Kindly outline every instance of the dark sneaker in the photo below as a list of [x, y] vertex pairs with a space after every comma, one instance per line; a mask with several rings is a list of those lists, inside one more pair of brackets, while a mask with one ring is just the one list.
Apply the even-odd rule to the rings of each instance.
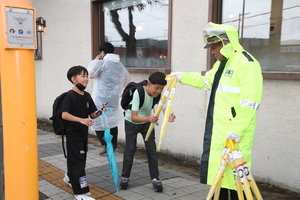
[[161, 180], [157, 179], [154, 178], [152, 181], [152, 182], [154, 189], [155, 192], [162, 192], [163, 188]]
[[105, 147], [103, 151], [99, 153], [99, 155], [103, 155], [107, 153], [106, 149]]
[[121, 177], [120, 187], [123, 189], [127, 189], [129, 180], [129, 178]]

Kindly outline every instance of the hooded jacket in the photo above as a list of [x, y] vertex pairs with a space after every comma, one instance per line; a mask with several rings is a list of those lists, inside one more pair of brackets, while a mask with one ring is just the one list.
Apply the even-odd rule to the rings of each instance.
[[[239, 44], [237, 31], [232, 26], [209, 23], [203, 33], [207, 35], [217, 35], [226, 33], [230, 42], [221, 48], [220, 53], [228, 59], [224, 62], [216, 61], [212, 69], [207, 72], [203, 78], [200, 73], [194, 72], [189, 73], [183, 72], [181, 75], [181, 84], [190, 85], [197, 88], [211, 90], [218, 70], [223, 65], [225, 65], [218, 83], [215, 83], [216, 87], [215, 91], [211, 91], [210, 99], [207, 114], [203, 145], [203, 153], [201, 158], [200, 175], [200, 182], [210, 185], [213, 183], [220, 164], [221, 152], [225, 142], [227, 134], [231, 132], [242, 138], [238, 146], [243, 154], [250, 169], [252, 160], [251, 154], [255, 128], [256, 124], [256, 113], [261, 102], [262, 92], [262, 83], [263, 81], [261, 69], [259, 62]], [[231, 169], [227, 166], [222, 182], [221, 188], [236, 189], [235, 184]]]
[[[125, 86], [130, 82], [131, 78], [129, 73], [124, 65], [120, 61], [119, 55], [115, 54], [108, 53], [102, 60], [92, 60], [87, 67], [89, 72], [89, 77], [94, 80], [92, 93], [92, 97], [98, 109], [102, 108], [102, 103], [108, 103], [107, 107], [112, 109], [112, 114], [106, 114], [107, 125], [110, 129], [115, 127], [124, 120], [123, 110], [120, 105], [120, 97]], [[93, 129], [96, 131], [104, 131], [103, 117], [99, 117], [94, 119]]]

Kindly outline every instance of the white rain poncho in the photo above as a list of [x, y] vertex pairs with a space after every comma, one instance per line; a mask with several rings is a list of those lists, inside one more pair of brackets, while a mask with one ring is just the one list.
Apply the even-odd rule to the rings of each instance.
[[[112, 109], [112, 115], [108, 114], [106, 115], [107, 121], [107, 125], [109, 128], [113, 128], [117, 126], [124, 118], [123, 114], [123, 110], [120, 105], [120, 97], [125, 86], [130, 82], [131, 78], [129, 73], [125, 67], [120, 61], [119, 55], [113, 54], [108, 54], [101, 60], [92, 60], [87, 67], [89, 72], [89, 77], [94, 80], [92, 93], [92, 97], [98, 109], [102, 108], [102, 103], [108, 103], [107, 107]], [[104, 126], [102, 117], [97, 117], [99, 118], [94, 119], [94, 123], [92, 127], [95, 131], [104, 131]]]

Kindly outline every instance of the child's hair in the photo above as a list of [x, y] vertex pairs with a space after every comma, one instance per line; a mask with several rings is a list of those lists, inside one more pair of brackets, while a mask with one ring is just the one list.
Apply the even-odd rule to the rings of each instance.
[[114, 47], [111, 43], [107, 42], [102, 43], [99, 47], [99, 50], [100, 52], [103, 51], [106, 53], [114, 53]]
[[160, 72], [154, 72], [149, 76], [149, 80], [152, 84], [165, 85], [167, 84], [167, 81], [165, 80], [166, 76], [164, 73]]
[[70, 79], [74, 76], [79, 75], [83, 72], [84, 75], [88, 75], [88, 72], [86, 68], [82, 66], [78, 65], [79, 66], [74, 66], [69, 69], [67, 73], [67, 77], [69, 81], [73, 84], [72, 79]]

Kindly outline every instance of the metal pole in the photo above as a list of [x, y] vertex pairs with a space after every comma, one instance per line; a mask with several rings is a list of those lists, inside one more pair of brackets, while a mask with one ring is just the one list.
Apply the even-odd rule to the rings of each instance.
[[283, 0], [272, 0], [271, 7], [270, 26], [274, 26], [274, 30], [270, 30], [269, 41], [269, 62], [268, 67], [273, 69], [276, 71], [281, 69], [280, 66], [280, 56], [281, 38], [283, 11]]
[[241, 42], [242, 44], [243, 36], [244, 26], [244, 22], [245, 8], [245, 0], [243, 0], [243, 5], [242, 18], [241, 33]]
[[3, 125], [2, 118], [2, 109], [1, 92], [1, 81], [0, 84], [0, 146], [1, 144], [0, 149], [0, 199], [3, 200], [4, 200], [4, 173], [3, 162], [3, 158], [4, 154], [3, 153], [3, 133], [2, 129]]
[[[3, 141], [4, 163], [4, 195], [5, 200], [15, 200], [19, 199], [30, 200], [38, 200], [39, 193], [38, 188], [38, 163], [36, 101], [35, 88], [34, 57], [35, 35], [35, 10], [31, 6], [31, 0], [0, 0], [0, 14], [1, 18], [0, 31], [0, 70], [1, 92], [3, 127]], [[26, 47], [27, 43], [23, 43], [13, 39], [17, 37], [23, 39], [20, 41], [29, 41], [28, 38], [31, 38], [30, 44], [34, 45]], [[26, 24], [20, 23], [28, 19]], [[26, 37], [22, 35], [23, 33], [27, 33]], [[13, 46], [16, 44], [20, 44], [20, 46]]]
[[240, 38], [240, 23], [241, 13], [239, 13], [238, 26], [238, 34]]

